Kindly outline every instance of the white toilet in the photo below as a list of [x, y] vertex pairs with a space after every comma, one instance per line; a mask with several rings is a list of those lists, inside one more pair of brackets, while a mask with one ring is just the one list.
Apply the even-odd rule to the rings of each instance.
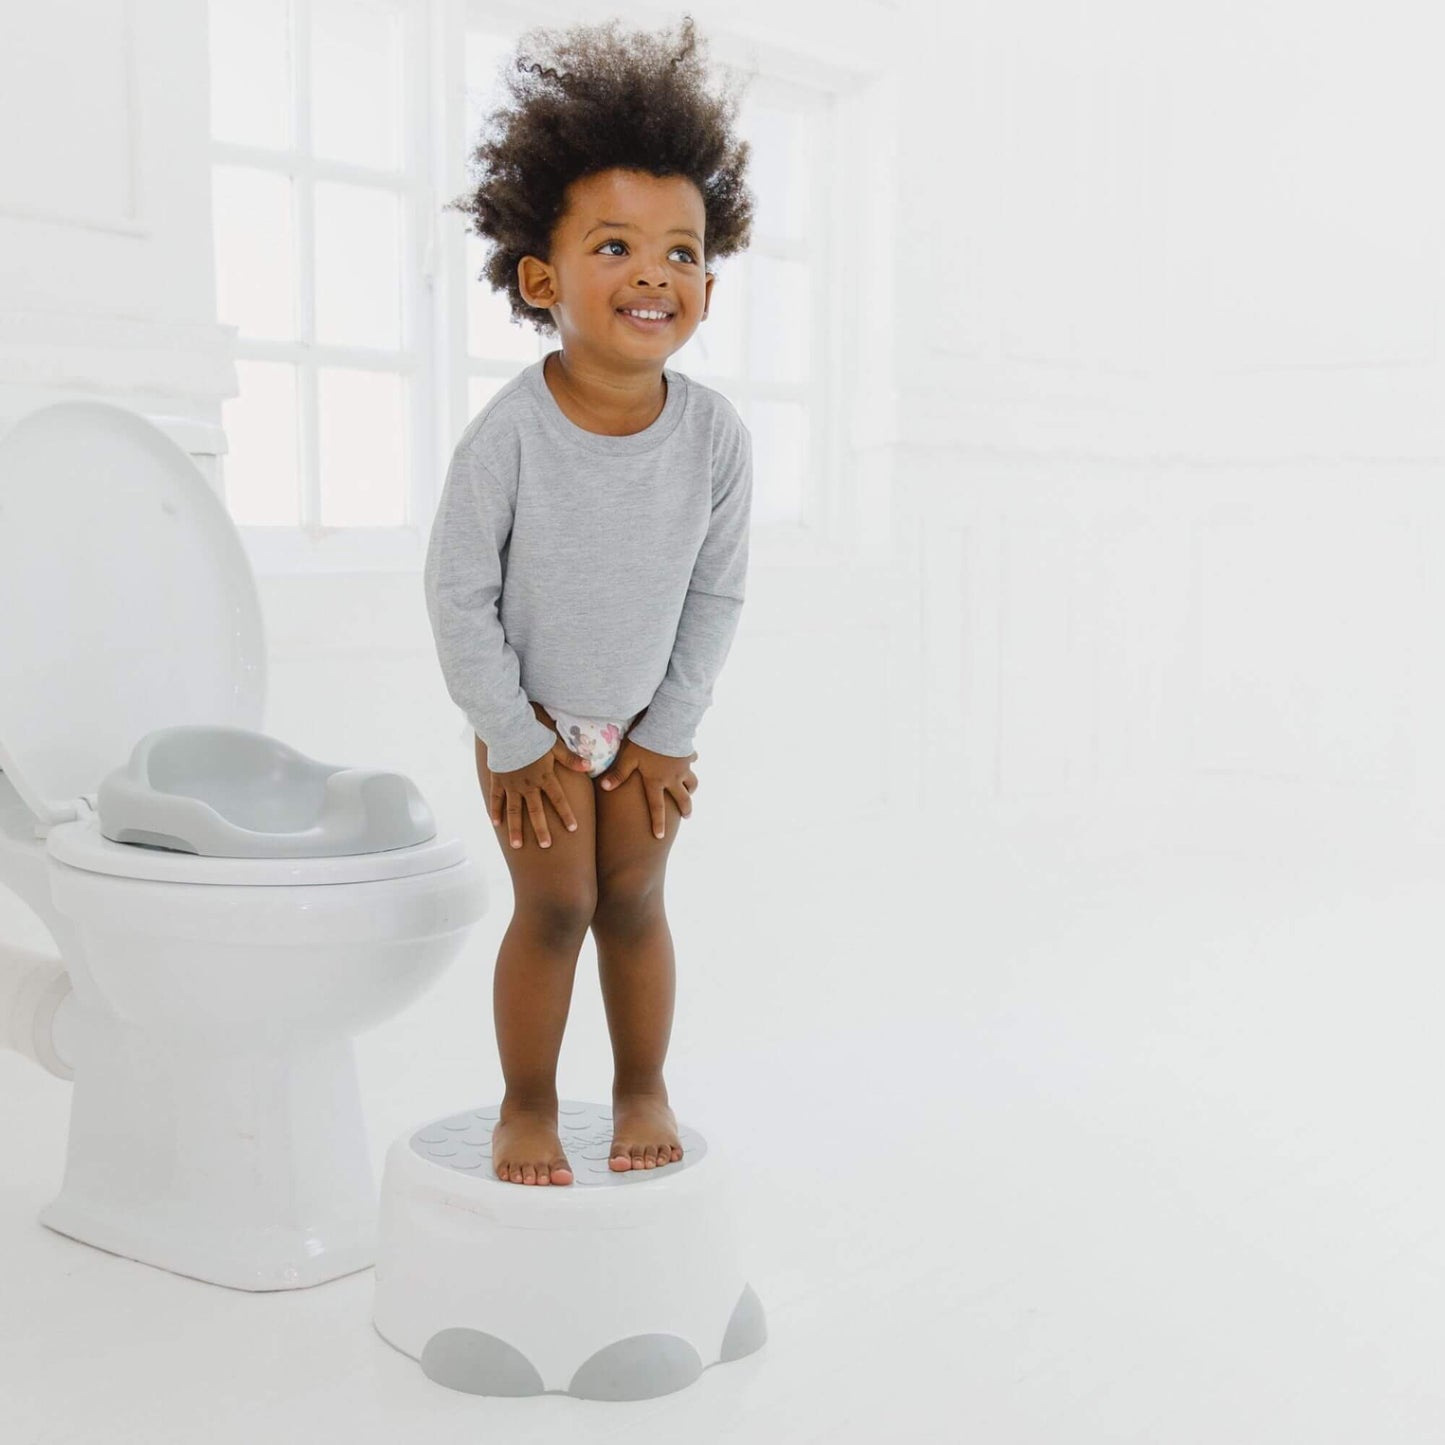
[[265, 644], [255, 582], [234, 525], [190, 457], [143, 416], [101, 402], [65, 401], [28, 414], [0, 439], [0, 881], [44, 921], [61, 952], [50, 960], [0, 942], [0, 1044], [19, 1048], [75, 1084], [63, 1187], [40, 1221], [66, 1236], [187, 1276], [252, 1291], [306, 1287], [374, 1264], [378, 1197], [360, 1107], [352, 1038], [414, 1002], [443, 972], [488, 904], [483, 876], [460, 839], [440, 839], [421, 795], [402, 775], [317, 762], [263, 733]]

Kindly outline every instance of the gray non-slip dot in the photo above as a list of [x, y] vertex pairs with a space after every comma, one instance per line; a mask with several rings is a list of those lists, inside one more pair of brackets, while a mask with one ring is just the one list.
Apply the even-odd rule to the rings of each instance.
[[684, 1339], [664, 1332], [628, 1337], [608, 1345], [591, 1356], [574, 1374], [566, 1393], [577, 1398], [613, 1401], [632, 1401], [652, 1398], [684, 1388], [700, 1376], [703, 1366], [697, 1351]]
[[539, 1372], [523, 1353], [505, 1341], [481, 1331], [458, 1327], [445, 1329], [432, 1336], [423, 1349], [419, 1362], [424, 1373], [435, 1382], [452, 1389], [474, 1394], [500, 1396], [529, 1396], [543, 1393], [543, 1383]]
[[760, 1300], [751, 1285], [746, 1284], [731, 1315], [719, 1355], [720, 1362], [732, 1361], [754, 1352], [767, 1341], [765, 1314]]
[[[613, 1170], [609, 1163], [613, 1130], [611, 1107], [585, 1101], [563, 1100], [558, 1105], [559, 1138], [573, 1173], [572, 1185], [545, 1186], [558, 1189], [594, 1186], [616, 1187], [639, 1184], [650, 1178], [675, 1174], [701, 1160], [708, 1147], [702, 1136], [679, 1121], [678, 1136], [684, 1151], [682, 1160], [648, 1169]], [[500, 1114], [500, 1105], [485, 1106], [428, 1123], [414, 1132], [409, 1141], [412, 1151], [426, 1161], [459, 1172], [479, 1182], [486, 1180], [505, 1188], [525, 1188], [497, 1178], [492, 1163], [492, 1135]]]

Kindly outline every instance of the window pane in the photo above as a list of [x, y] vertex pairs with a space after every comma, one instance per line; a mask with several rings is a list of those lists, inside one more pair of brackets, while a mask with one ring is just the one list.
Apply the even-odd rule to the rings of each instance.
[[300, 498], [297, 431], [297, 369], [290, 365], [241, 360], [236, 362], [240, 394], [222, 403], [222, 424], [229, 448], [221, 460], [224, 495], [230, 515], [238, 525], [296, 526], [300, 518]]
[[756, 374], [762, 380], [799, 384], [808, 378], [812, 319], [810, 302], [811, 268], [805, 263], [781, 260], [761, 254], [749, 256], [749, 309]]
[[405, 498], [408, 491], [405, 378], [395, 373], [322, 367], [318, 373], [319, 401], [318, 434], [320, 461], [321, 524], [325, 526], [399, 526], [405, 523]]
[[395, 4], [380, 0], [311, 0], [312, 143], [316, 156], [386, 169], [398, 168], [401, 101], [402, 28]]
[[469, 31], [466, 37], [465, 72], [464, 142], [469, 152], [478, 137], [484, 116], [503, 103], [505, 89], [498, 77], [500, 68], [515, 52], [516, 44], [514, 38], [489, 32]]
[[248, 168], [220, 165], [212, 167], [214, 233], [218, 315], [221, 322], [238, 326], [242, 336], [273, 339], [292, 339], [295, 335], [291, 181], [286, 177]]
[[219, 141], [283, 149], [291, 143], [291, 109], [290, 96], [291, 36], [287, 0], [209, 0], [209, 79], [212, 137]]
[[754, 522], [783, 522], [799, 525], [803, 519], [804, 483], [808, 462], [807, 445], [807, 411], [802, 403], [754, 401], [747, 422], [753, 438], [754, 472]]
[[471, 355], [491, 360], [515, 360], [526, 363], [535, 360], [539, 353], [539, 334], [530, 323], [517, 323], [512, 320], [507, 296], [493, 290], [487, 281], [478, 279], [485, 261], [486, 247], [477, 237], [468, 234], [466, 245], [468, 313], [468, 348]]
[[476, 416], [486, 404], [507, 381], [506, 377], [474, 376], [469, 377], [468, 386], [468, 399], [469, 413], [467, 418], [468, 422]]
[[805, 240], [805, 219], [809, 198], [809, 178], [814, 172], [810, 149], [811, 129], [807, 115], [759, 104], [743, 105], [739, 120], [739, 129], [751, 144], [748, 182], [755, 195], [754, 235], [762, 239]]
[[398, 195], [373, 188], [318, 181], [315, 188], [315, 284], [317, 340], [324, 343], [395, 349], [401, 346], [400, 203]]
[[716, 263], [717, 271], [708, 318], [700, 323], [687, 343], [667, 363], [691, 375], [736, 376], [742, 374], [742, 325], [747, 268], [746, 258], [739, 256]]

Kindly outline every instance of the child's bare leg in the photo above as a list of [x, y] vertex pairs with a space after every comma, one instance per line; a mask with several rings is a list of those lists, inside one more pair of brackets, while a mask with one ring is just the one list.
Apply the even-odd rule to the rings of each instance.
[[498, 1178], [508, 1182], [532, 1184], [570, 1184], [573, 1177], [560, 1142], [557, 1125], [556, 1067], [573, 987], [576, 962], [585, 929], [569, 934], [550, 931], [546, 921], [519, 908], [501, 944], [494, 973], [494, 1021], [506, 1089], [493, 1135], [493, 1168]]
[[617, 789], [595, 791], [598, 900], [591, 926], [598, 951], [600, 980], [614, 1053], [612, 1169], [653, 1168], [684, 1157], [662, 1073], [670, 1035], [675, 997], [675, 952], [662, 901], [665, 867], [682, 815], [671, 795], [664, 795], [666, 818], [664, 839], [655, 837], [641, 776], [635, 773]]
[[[596, 900], [593, 786], [587, 775], [556, 769], [579, 826], [569, 833], [550, 799], [544, 799], [550, 846], [541, 848], [527, 808], [522, 809], [523, 847], [511, 847], [505, 811], [496, 831], [513, 880], [515, 912], [501, 943], [494, 973], [494, 1016], [500, 1061], [507, 1087], [493, 1136], [493, 1171], [501, 1181], [530, 1184], [570, 1184], [574, 1181], [557, 1130], [556, 1067], [570, 1004], [578, 956]], [[476, 751], [484, 804], [489, 806], [491, 778], [485, 764], [485, 743], [477, 739]]]

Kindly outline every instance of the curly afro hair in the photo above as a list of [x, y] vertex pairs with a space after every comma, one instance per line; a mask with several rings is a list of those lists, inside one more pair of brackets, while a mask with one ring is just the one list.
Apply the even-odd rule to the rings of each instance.
[[558, 32], [535, 28], [521, 36], [515, 55], [499, 70], [513, 101], [488, 114], [471, 156], [475, 189], [442, 208], [470, 214], [474, 232], [492, 247], [480, 279], [508, 295], [513, 321], [531, 321], [543, 335], [558, 332], [549, 310], [530, 306], [521, 295], [516, 274], [521, 258], [530, 254], [550, 263], [554, 229], [565, 208], [567, 187], [576, 180], [614, 167], [645, 172], [659, 178], [681, 174], [695, 183], [705, 203], [704, 268], [714, 275], [711, 261], [744, 250], [751, 238], [753, 199], [743, 180], [751, 145], [732, 132], [738, 101], [730, 88], [717, 96], [707, 93], [701, 48], [692, 17], [684, 15], [679, 45], [645, 32], [617, 36], [617, 19]]

